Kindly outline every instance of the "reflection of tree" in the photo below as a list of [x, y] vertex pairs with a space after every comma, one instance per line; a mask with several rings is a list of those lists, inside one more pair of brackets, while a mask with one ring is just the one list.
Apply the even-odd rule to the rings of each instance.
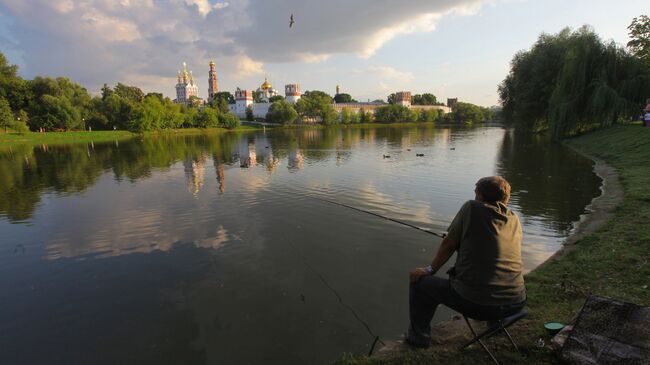
[[[39, 146], [20, 145], [0, 149], [0, 215], [5, 215], [12, 221], [17, 222], [31, 218], [42, 194], [47, 191], [54, 191], [60, 194], [82, 192], [97, 182], [98, 177], [110, 170], [118, 181], [125, 179], [133, 181], [151, 176], [153, 170], [167, 169], [178, 161], [184, 161], [186, 156], [204, 156], [208, 152], [221, 163], [232, 164], [234, 147], [242, 135], [234, 133], [225, 133], [211, 136], [198, 136], [186, 137], [164, 136], [130, 140], [119, 144], [106, 143], [90, 145], [82, 144]], [[199, 170], [191, 172], [198, 178]], [[205, 163], [205, 157], [202, 157], [201, 163]]]
[[102, 174], [110, 172], [117, 181], [134, 181], [150, 177], [155, 170], [167, 170], [173, 165], [180, 162], [184, 163], [192, 192], [196, 191], [203, 180], [203, 170], [207, 156], [212, 156], [221, 193], [225, 190], [225, 167], [237, 164], [247, 167], [260, 163], [272, 172], [286, 157], [288, 170], [301, 170], [304, 166], [305, 160], [318, 161], [334, 158], [341, 163], [350, 157], [357, 145], [379, 140], [398, 145], [406, 142], [413, 143], [433, 135], [434, 128], [371, 128], [285, 129], [274, 131], [268, 141], [262, 133], [228, 133], [194, 136], [161, 135], [115, 143], [27, 146], [14, 146], [0, 149], [0, 214], [15, 222], [30, 219], [43, 193], [49, 191], [61, 194], [81, 192], [94, 185]]
[[555, 229], [565, 231], [571, 228], [568, 222], [576, 221], [583, 212], [583, 208], [598, 194], [599, 178], [592, 173], [592, 163], [583, 157], [561, 145], [550, 143], [541, 136], [521, 135], [509, 132], [505, 134], [499, 154], [498, 174], [503, 175], [511, 184], [513, 189], [512, 196], [513, 203], [518, 205], [523, 215], [540, 217], [547, 224]]

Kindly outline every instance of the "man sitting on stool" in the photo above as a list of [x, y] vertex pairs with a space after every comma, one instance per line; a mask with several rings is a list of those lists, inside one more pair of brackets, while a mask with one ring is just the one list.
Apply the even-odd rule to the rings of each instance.
[[[507, 206], [511, 188], [508, 182], [501, 176], [483, 177], [476, 183], [475, 200], [469, 200], [462, 206], [449, 227], [447, 236], [443, 240], [430, 266], [415, 269], [410, 274], [410, 327], [405, 341], [414, 347], [429, 347], [431, 342], [431, 321], [438, 305], [442, 304], [471, 318], [487, 318], [496, 320], [520, 312], [526, 303], [521, 252], [522, 229], [518, 218]], [[434, 276], [437, 272], [449, 259], [456, 250], [457, 256], [454, 267], [448, 271], [449, 279]]]

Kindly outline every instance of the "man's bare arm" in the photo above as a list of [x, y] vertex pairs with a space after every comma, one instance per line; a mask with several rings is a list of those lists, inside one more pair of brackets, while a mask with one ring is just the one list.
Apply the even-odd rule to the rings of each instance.
[[431, 269], [430, 271], [425, 268], [417, 268], [410, 273], [410, 281], [414, 282], [418, 281], [420, 277], [424, 276], [433, 275], [446, 263], [456, 250], [458, 247], [458, 243], [451, 239], [446, 236], [441, 243], [435, 256], [431, 264]]
[[456, 250], [458, 248], [458, 244], [453, 240], [447, 237], [445, 237], [442, 241], [434, 258], [431, 264], [432, 272], [434, 274], [446, 263]]

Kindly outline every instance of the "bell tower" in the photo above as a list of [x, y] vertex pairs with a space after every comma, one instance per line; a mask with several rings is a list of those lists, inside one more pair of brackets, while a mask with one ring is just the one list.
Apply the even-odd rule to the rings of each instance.
[[214, 61], [210, 61], [209, 66], [208, 90], [208, 100], [212, 100], [218, 91], [218, 81], [217, 74], [215, 69], [215, 65]]

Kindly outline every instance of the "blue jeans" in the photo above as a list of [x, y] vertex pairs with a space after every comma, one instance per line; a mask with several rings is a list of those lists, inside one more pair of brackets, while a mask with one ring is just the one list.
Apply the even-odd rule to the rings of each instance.
[[421, 346], [428, 346], [431, 341], [431, 322], [438, 305], [442, 304], [468, 317], [478, 320], [491, 321], [503, 318], [521, 311], [525, 305], [526, 301], [514, 304], [497, 306], [476, 304], [461, 297], [451, 286], [449, 280], [433, 276], [425, 276], [416, 282], [410, 284], [409, 299], [410, 325], [407, 339], [410, 343]]

